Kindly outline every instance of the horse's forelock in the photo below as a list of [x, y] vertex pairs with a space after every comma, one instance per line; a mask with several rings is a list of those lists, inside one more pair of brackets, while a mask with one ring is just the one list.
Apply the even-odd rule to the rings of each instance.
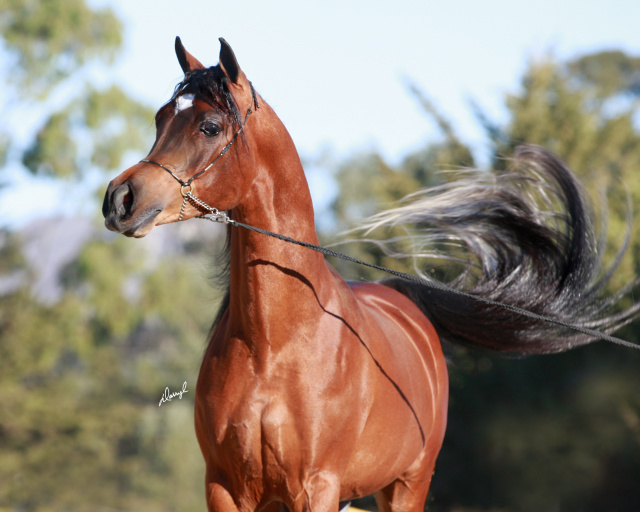
[[219, 65], [203, 69], [196, 69], [186, 73], [183, 80], [177, 84], [171, 97], [170, 102], [174, 101], [180, 96], [186, 93], [192, 93], [198, 98], [218, 109], [229, 119], [236, 130], [242, 125], [242, 119], [235, 99], [229, 87], [229, 80]]

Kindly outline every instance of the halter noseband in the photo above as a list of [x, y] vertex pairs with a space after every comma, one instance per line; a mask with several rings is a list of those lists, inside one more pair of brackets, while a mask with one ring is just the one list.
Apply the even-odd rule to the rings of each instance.
[[[192, 184], [194, 180], [202, 175], [210, 169], [230, 148], [244, 129], [247, 123], [249, 117], [253, 111], [249, 106], [244, 120], [241, 126], [235, 133], [229, 142], [224, 146], [219, 154], [202, 170], [193, 175], [190, 179], [185, 182], [174, 173], [173, 171], [162, 164], [152, 160], [146, 159], [139, 161], [142, 163], [147, 163], [155, 165], [167, 171], [181, 186], [180, 190], [183, 197], [183, 200], [178, 220], [182, 221], [183, 216], [186, 205], [189, 201], [202, 208], [208, 211], [215, 218], [212, 220], [218, 220], [222, 222], [228, 222], [229, 218], [226, 214], [222, 213], [216, 208], [211, 207], [198, 198], [193, 194], [194, 188]], [[256, 110], [260, 108], [257, 99], [257, 95], [251, 83], [249, 81], [252, 97]]]

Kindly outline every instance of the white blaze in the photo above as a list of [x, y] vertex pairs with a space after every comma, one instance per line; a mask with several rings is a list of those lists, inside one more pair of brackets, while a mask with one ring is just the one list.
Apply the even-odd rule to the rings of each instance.
[[176, 98], [175, 113], [176, 115], [180, 112], [193, 106], [194, 94], [192, 93], [186, 93]]

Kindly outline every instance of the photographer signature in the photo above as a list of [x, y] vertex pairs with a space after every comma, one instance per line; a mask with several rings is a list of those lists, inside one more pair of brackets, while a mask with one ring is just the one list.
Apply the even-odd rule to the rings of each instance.
[[170, 401], [177, 396], [181, 400], [183, 393], [188, 393], [186, 380], [183, 384], [182, 389], [179, 391], [171, 393], [168, 387], [166, 387], [162, 396], [160, 400], [159, 405], [160, 406], [164, 403]]

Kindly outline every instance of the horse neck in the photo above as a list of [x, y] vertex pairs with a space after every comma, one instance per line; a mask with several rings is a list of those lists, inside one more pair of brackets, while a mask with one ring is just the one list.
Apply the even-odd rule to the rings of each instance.
[[[236, 336], [245, 338], [248, 344], [257, 344], [268, 339], [269, 349], [275, 349], [278, 341], [267, 333], [275, 322], [290, 322], [291, 305], [303, 295], [309, 297], [309, 286], [315, 294], [330, 282], [329, 271], [322, 255], [314, 251], [238, 227], [232, 231], [231, 239], [230, 290], [230, 308], [231, 322]], [[286, 129], [267, 105], [261, 107], [259, 114], [271, 114], [267, 121], [261, 120], [259, 127], [261, 136], [254, 139], [254, 164], [259, 170], [246, 199], [231, 212], [235, 220], [309, 243], [318, 244], [311, 196], [301, 162], [293, 142]], [[251, 350], [261, 350], [256, 345]]]

